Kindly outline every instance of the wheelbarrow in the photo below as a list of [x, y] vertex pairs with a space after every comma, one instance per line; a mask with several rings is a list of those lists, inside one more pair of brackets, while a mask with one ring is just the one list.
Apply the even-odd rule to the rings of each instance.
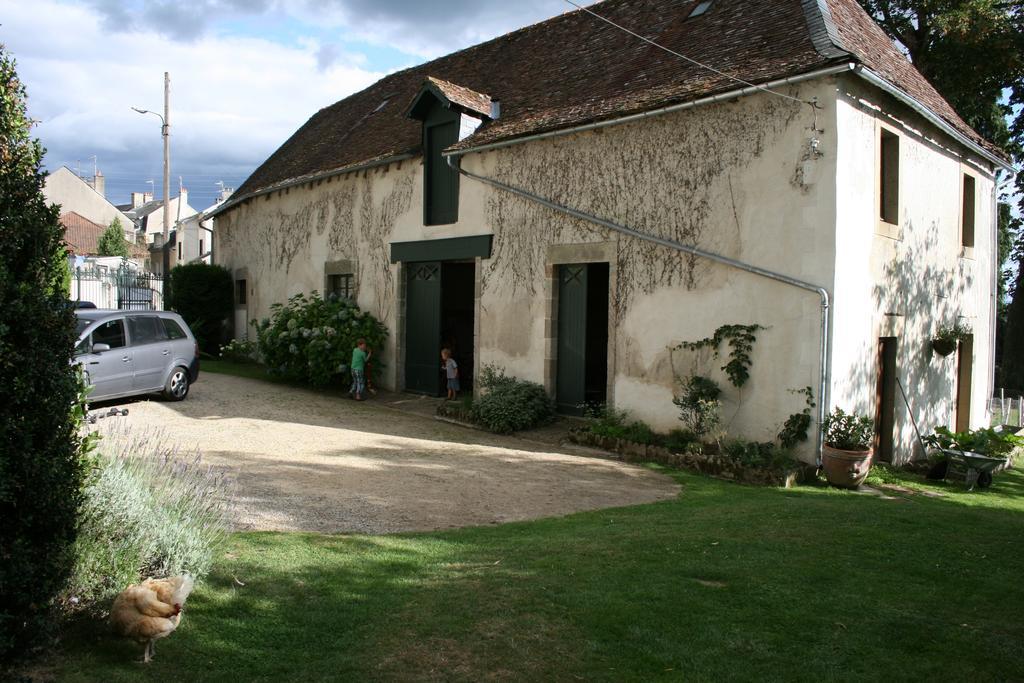
[[949, 465], [946, 476], [953, 472], [963, 474], [968, 491], [972, 491], [976, 484], [980, 489], [985, 489], [991, 486], [994, 473], [1006, 464], [1006, 458], [995, 458], [968, 451], [962, 451], [955, 449], [940, 449], [947, 457]]

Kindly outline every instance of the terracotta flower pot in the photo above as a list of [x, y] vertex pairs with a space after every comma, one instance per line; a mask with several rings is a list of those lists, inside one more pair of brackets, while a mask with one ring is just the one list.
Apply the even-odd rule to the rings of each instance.
[[825, 444], [822, 451], [822, 466], [828, 481], [832, 486], [855, 489], [866, 479], [870, 469], [873, 449], [869, 449], [865, 451], [850, 451], [837, 449]]
[[943, 339], [934, 339], [931, 343], [932, 348], [937, 355], [944, 357], [948, 356], [956, 350], [957, 344], [957, 340]]

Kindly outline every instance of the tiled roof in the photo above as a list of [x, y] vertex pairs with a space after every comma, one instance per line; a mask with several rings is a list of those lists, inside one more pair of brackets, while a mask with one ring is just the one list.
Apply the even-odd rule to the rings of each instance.
[[430, 76], [426, 80], [436, 88], [450, 101], [470, 111], [487, 116], [491, 116], [491, 108], [492, 98], [486, 95], [462, 86], [458, 85]]
[[[581, 11], [573, 11], [384, 78], [368, 88], [317, 112], [243, 183], [226, 207], [259, 191], [346, 168], [406, 154], [418, 154], [421, 142], [420, 123], [406, 117], [407, 107], [427, 79], [461, 106], [482, 105], [484, 96], [501, 101], [501, 118], [487, 122], [456, 146], [469, 147], [631, 114], [736, 89], [735, 81], [679, 59]], [[716, 0], [705, 14], [688, 18], [699, 0], [609, 0], [590, 6], [595, 12], [686, 55], [751, 83], [763, 83], [850, 61], [858, 61], [924, 103], [970, 139], [983, 143], [905, 58], [855, 0]]]
[[840, 47], [856, 56], [862, 64], [919, 101], [971, 140], [1008, 161], [1005, 152], [985, 139], [970, 127], [917, 69], [897, 48], [893, 42], [877, 23], [864, 11], [856, 0], [816, 0], [820, 3], [828, 2], [826, 6], [831, 15]]
[[[68, 212], [61, 215], [59, 220], [64, 229], [64, 240], [71, 254], [82, 256], [91, 256], [98, 255], [98, 242], [100, 237], [107, 228], [91, 221], [75, 212]], [[146, 252], [136, 244], [129, 244], [129, 252], [131, 256], [143, 256]]]
[[68, 247], [69, 252], [76, 255], [96, 255], [98, 240], [106, 228], [89, 220], [75, 212], [68, 212], [60, 215], [60, 223], [65, 228], [64, 240]]

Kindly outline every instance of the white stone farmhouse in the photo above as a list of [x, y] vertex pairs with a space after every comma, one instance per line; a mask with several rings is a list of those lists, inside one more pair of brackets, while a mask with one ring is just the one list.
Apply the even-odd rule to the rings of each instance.
[[[788, 416], [805, 407], [796, 390], [812, 386], [814, 401], [876, 417], [880, 458], [905, 461], [916, 447], [898, 379], [922, 428], [984, 424], [993, 366], [995, 175], [1007, 158], [965, 124], [853, 0], [606, 0], [590, 9], [727, 75], [687, 62], [578, 10], [390, 76], [316, 113], [216, 211], [215, 259], [236, 274], [236, 335], [245, 336], [248, 323], [297, 292], [339, 291], [387, 323], [392, 335], [382, 355], [386, 387], [434, 394], [440, 389], [438, 349], [451, 345], [466, 377], [488, 363], [545, 385], [568, 412], [585, 401], [605, 401], [664, 431], [680, 425], [673, 399], [679, 378], [698, 373], [715, 379], [724, 389], [723, 423], [731, 434], [770, 441]], [[752, 350], [749, 381], [736, 390], [721, 369], [729, 355], [674, 348], [731, 324], [764, 326]], [[974, 333], [948, 358], [933, 354], [930, 342], [942, 325], [968, 323]], [[813, 461], [817, 415], [801, 457]]]

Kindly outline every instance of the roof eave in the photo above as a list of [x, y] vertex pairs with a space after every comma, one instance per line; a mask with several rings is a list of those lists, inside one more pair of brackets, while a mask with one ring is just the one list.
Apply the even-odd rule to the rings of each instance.
[[859, 65], [854, 69], [854, 73], [869, 83], [886, 92], [910, 107], [931, 123], [969, 149], [1003, 170], [1011, 172], [1016, 171], [1011, 162], [995, 154], [967, 136], [923, 103], [905, 91], [881, 77], [881, 76], [863, 65]]

